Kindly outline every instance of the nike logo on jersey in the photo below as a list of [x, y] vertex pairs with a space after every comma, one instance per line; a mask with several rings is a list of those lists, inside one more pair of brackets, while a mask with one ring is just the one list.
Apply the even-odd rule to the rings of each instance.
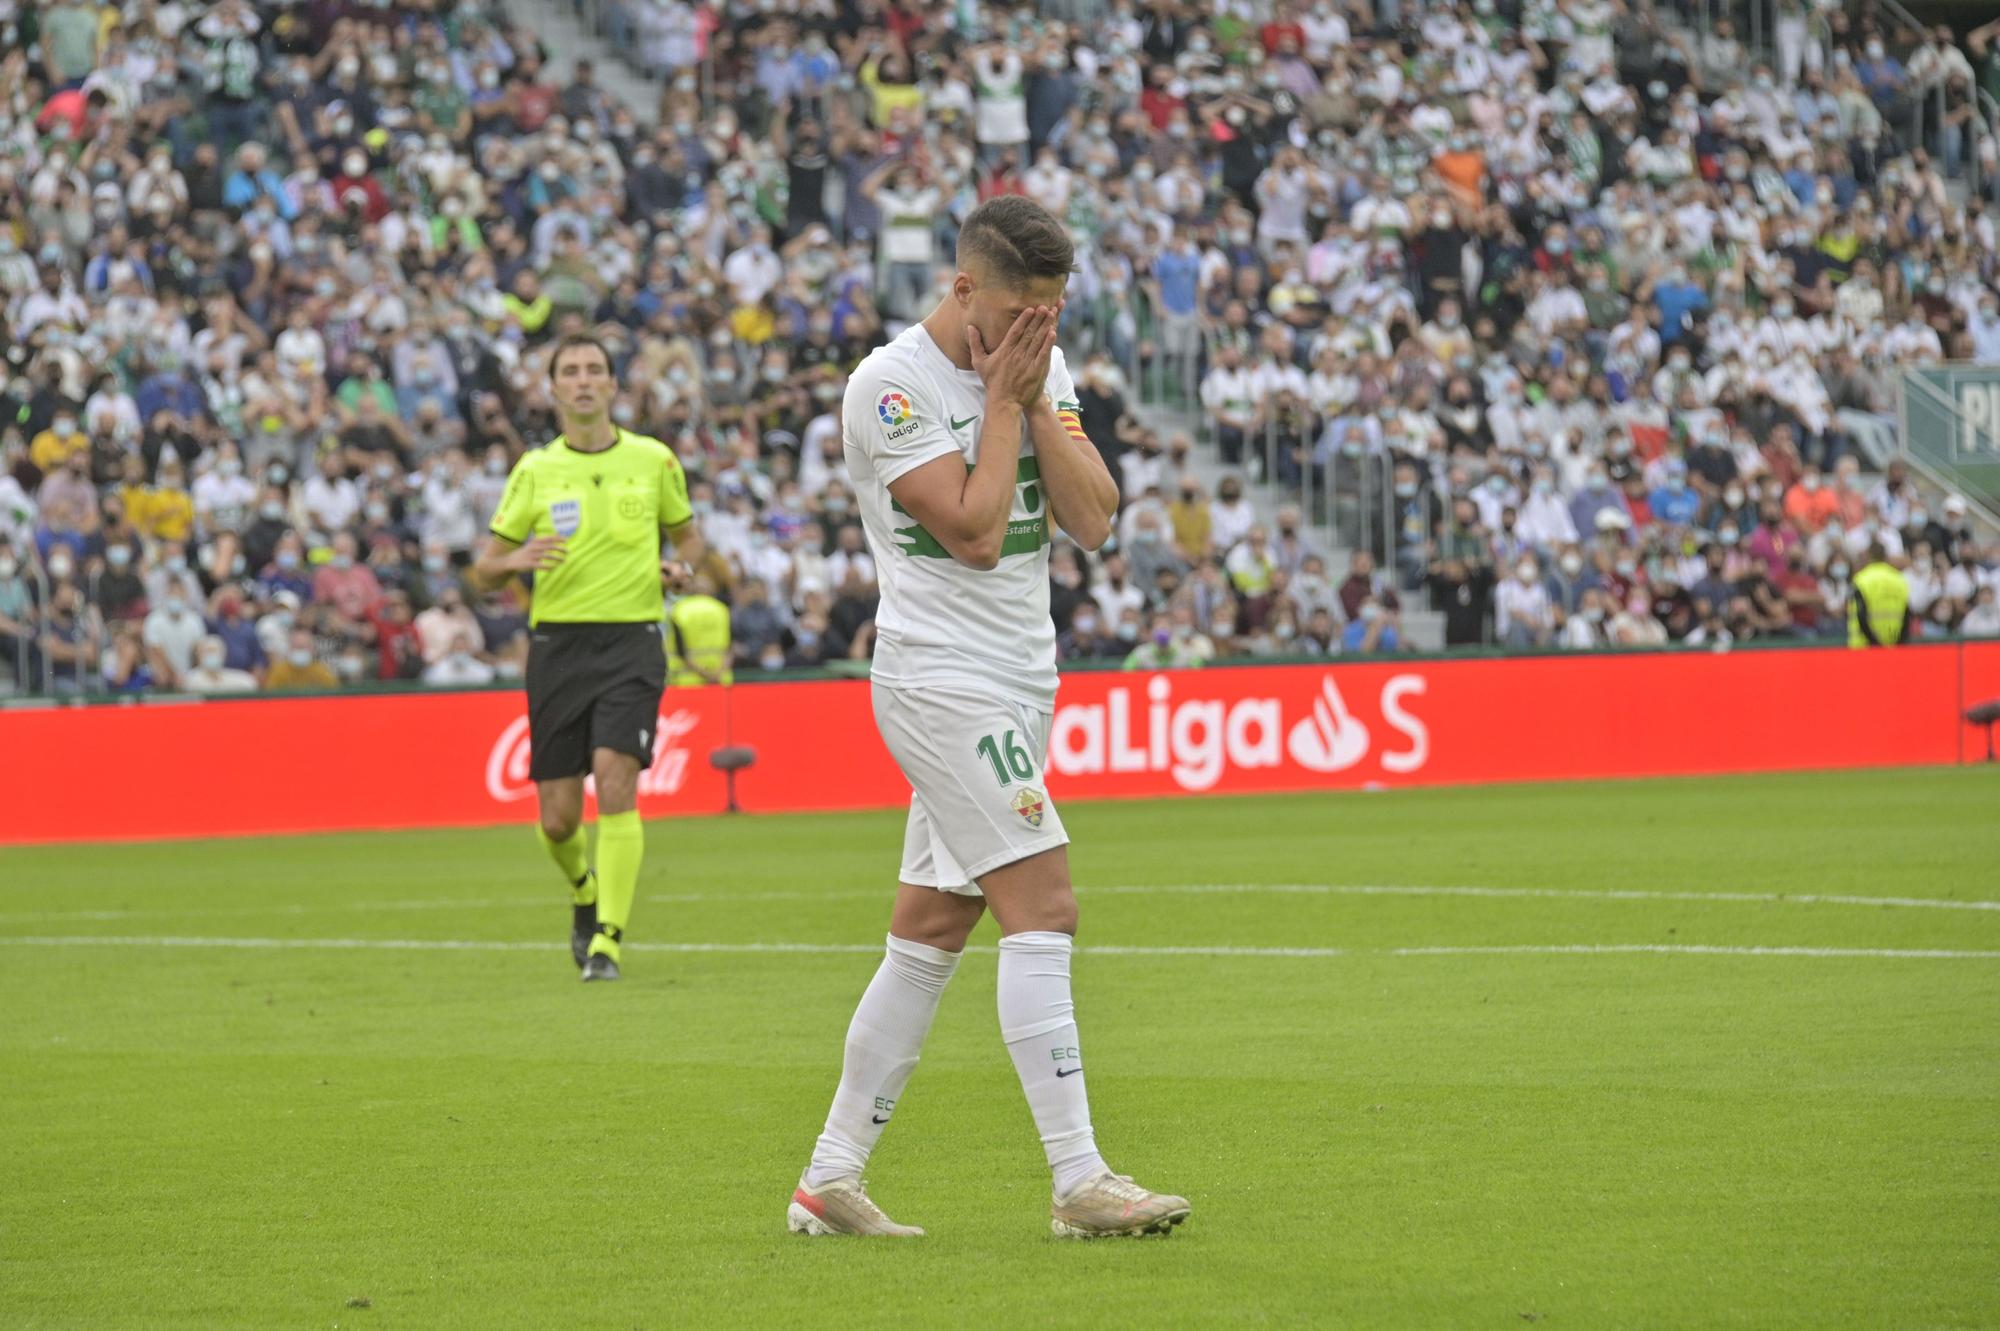
[[976, 415], [961, 421], [956, 419], [951, 420], [950, 425], [951, 430], [956, 431], [962, 429], [976, 421], [980, 418]]
[[1075, 1067], [1068, 1069], [1056, 1069], [1056, 1075], [1059, 1079], [1068, 1076], [1077, 1074], [1084, 1070], [1080, 1067]]
[[879, 1125], [885, 1124], [890, 1120], [885, 1116], [871, 1116], [871, 1120], [874, 1124]]

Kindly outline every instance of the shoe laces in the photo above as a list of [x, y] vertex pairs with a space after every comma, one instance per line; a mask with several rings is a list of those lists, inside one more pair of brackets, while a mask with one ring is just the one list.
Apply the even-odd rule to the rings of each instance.
[[875, 1217], [887, 1223], [893, 1223], [867, 1193], [865, 1180], [855, 1177], [849, 1186], [855, 1202]]
[[1138, 1185], [1128, 1176], [1107, 1173], [1098, 1180], [1097, 1190], [1119, 1201], [1136, 1203], [1145, 1200], [1151, 1196], [1147, 1190]]

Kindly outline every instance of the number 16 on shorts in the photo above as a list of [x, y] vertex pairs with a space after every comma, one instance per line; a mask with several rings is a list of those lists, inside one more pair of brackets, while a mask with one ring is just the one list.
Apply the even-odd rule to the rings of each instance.
[[1007, 729], [999, 737], [989, 734], [981, 738], [975, 747], [975, 751], [990, 764], [995, 778], [1002, 785], [1033, 780], [1035, 773], [1032, 757], [1018, 741], [1016, 730]]
[[[975, 752], [990, 765], [994, 776], [1003, 787], [1018, 782], [1028, 782], [1034, 779], [1035, 771], [1031, 754], [1018, 742], [1016, 730], [1008, 729], [998, 735], [989, 734], [981, 738], [975, 747]], [[1014, 811], [1031, 827], [1040, 827], [1044, 819], [1045, 800], [1039, 789], [1024, 787], [1015, 793], [1010, 803]]]

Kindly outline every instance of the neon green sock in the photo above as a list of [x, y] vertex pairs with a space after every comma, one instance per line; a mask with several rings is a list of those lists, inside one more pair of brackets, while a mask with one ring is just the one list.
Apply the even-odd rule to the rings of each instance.
[[608, 954], [614, 961], [619, 959], [620, 944], [634, 896], [644, 849], [643, 825], [637, 810], [601, 816], [598, 820], [596, 853], [599, 888], [598, 911], [598, 934], [591, 944], [591, 952]]
[[573, 904], [586, 905], [595, 899], [596, 887], [589, 874], [588, 851], [588, 838], [580, 825], [566, 841], [556, 841], [538, 824], [536, 828], [538, 839], [572, 888]]

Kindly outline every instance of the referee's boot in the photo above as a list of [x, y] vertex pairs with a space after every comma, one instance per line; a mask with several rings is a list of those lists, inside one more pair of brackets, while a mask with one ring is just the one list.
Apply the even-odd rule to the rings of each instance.
[[622, 932], [608, 925], [601, 925], [598, 929], [584, 963], [581, 977], [584, 982], [603, 981], [614, 981], [620, 978], [619, 966], [612, 953], [618, 948]]
[[[597, 931], [596, 895], [593, 890], [590, 903], [573, 905], [572, 931], [570, 939], [574, 963], [581, 969], [586, 965], [591, 941]], [[575, 886], [580, 889], [587, 883], [594, 882], [596, 874], [593, 867]]]

